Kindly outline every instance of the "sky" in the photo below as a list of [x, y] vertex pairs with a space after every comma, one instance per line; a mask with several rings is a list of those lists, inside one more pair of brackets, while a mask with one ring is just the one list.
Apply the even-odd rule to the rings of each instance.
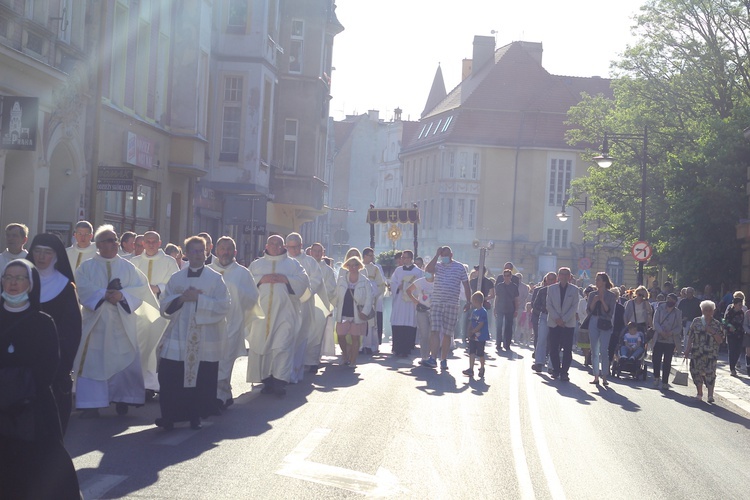
[[543, 43], [542, 65], [549, 72], [556, 75], [609, 77], [611, 64], [633, 41], [631, 30], [633, 19], [646, 0], [336, 0], [338, 19], [346, 29], [334, 38], [331, 116], [340, 121], [347, 115], [362, 114], [370, 110], [379, 110], [381, 119], [392, 120], [394, 107], [403, 109], [402, 119], [417, 121], [424, 107], [439, 63], [448, 93], [461, 81], [461, 59], [472, 57], [472, 44], [474, 35], [495, 36], [497, 48], [519, 40]]

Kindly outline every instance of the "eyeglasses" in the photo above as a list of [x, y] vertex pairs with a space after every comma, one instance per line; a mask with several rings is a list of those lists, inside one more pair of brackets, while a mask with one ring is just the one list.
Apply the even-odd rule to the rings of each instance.
[[21, 276], [3, 275], [1, 280], [5, 283], [17, 283], [27, 281], [30, 279], [26, 276]]
[[119, 240], [115, 238], [104, 238], [106, 239], [101, 239], [96, 242], [100, 243], [119, 243]]

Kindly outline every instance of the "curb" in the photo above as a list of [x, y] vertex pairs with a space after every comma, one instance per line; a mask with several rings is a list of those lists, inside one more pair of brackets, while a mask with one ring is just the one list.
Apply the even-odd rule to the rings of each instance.
[[[721, 397], [742, 410], [750, 414], [750, 403], [741, 398], [732, 392], [720, 390], [715, 390], [714, 394]], [[676, 370], [674, 366], [670, 366], [670, 376], [676, 375]], [[692, 382], [689, 375], [689, 369], [688, 372], [688, 378], [690, 381], [688, 387]]]

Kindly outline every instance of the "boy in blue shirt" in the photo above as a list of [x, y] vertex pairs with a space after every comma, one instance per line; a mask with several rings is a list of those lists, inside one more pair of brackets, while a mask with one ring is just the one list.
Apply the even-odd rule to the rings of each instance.
[[487, 312], [483, 307], [484, 295], [481, 291], [476, 291], [471, 297], [472, 313], [471, 311], [470, 328], [468, 334], [469, 342], [470, 368], [461, 372], [465, 375], [473, 377], [474, 373], [473, 368], [475, 360], [478, 356], [480, 363], [480, 367], [478, 374], [480, 378], [484, 377], [485, 371], [485, 345], [487, 340], [490, 340]]

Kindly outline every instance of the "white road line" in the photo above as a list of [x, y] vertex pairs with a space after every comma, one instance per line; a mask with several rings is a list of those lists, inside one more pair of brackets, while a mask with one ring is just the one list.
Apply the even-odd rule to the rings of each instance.
[[101, 474], [97, 474], [80, 485], [83, 497], [87, 500], [94, 500], [102, 498], [108, 491], [121, 482], [128, 478], [128, 476]]
[[532, 430], [543, 471], [547, 482], [551, 497], [558, 500], [565, 500], [565, 493], [557, 473], [549, 451], [544, 433], [544, 427], [539, 414], [539, 407], [534, 386], [534, 382], [539, 383], [538, 377], [533, 375], [528, 365], [525, 363], [521, 366], [527, 370], [526, 382], [527, 390], [526, 390], [529, 413]]
[[297, 447], [288, 455], [284, 458], [284, 462], [276, 473], [285, 476], [334, 487], [362, 494], [369, 497], [403, 496], [408, 492], [399, 486], [397, 477], [382, 467], [373, 475], [329, 465], [314, 462], [306, 460], [314, 450], [331, 431], [327, 429], [315, 429], [303, 439]]
[[523, 443], [521, 427], [519, 395], [519, 378], [518, 371], [525, 366], [519, 360], [510, 367], [509, 388], [510, 388], [509, 405], [510, 419], [509, 426], [509, 430], [511, 441], [511, 447], [514, 459], [516, 475], [518, 480], [520, 492], [520, 497], [526, 499], [534, 499], [535, 496]]

